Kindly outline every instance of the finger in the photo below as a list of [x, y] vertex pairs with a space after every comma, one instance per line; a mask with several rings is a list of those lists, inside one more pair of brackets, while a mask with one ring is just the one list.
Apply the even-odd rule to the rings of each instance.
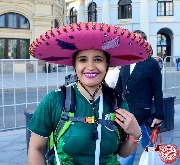
[[124, 109], [119, 108], [115, 111], [117, 112], [120, 113], [124, 114], [122, 113], [128, 112], [128, 111]]
[[124, 124], [127, 119], [120, 114], [116, 113], [116, 114], [115, 118], [120, 121], [120, 122]]
[[162, 123], [162, 121], [158, 123], [156, 123], [155, 122], [154, 127], [161, 127]]
[[151, 127], [154, 127], [155, 123], [155, 121], [153, 121], [151, 125]]
[[151, 127], [154, 127], [157, 122], [157, 119], [155, 117], [151, 125]]
[[120, 121], [120, 120], [115, 117], [115, 121], [118, 125], [124, 129], [125, 128], [125, 124]]
[[162, 120], [156, 119], [156, 117], [153, 121], [153, 123], [151, 125], [152, 128], [156, 127], [160, 127], [162, 124]]
[[116, 110], [116, 114], [117, 113], [121, 115], [126, 118], [130, 118], [134, 117], [134, 115], [126, 110], [124, 109], [120, 109], [120, 108]]
[[134, 117], [135, 119], [134, 115], [133, 115], [127, 111], [125, 110], [118, 110], [120, 111], [116, 111], [116, 116], [120, 121], [124, 123], [124, 122], [128, 123], [132, 121], [133, 119]]

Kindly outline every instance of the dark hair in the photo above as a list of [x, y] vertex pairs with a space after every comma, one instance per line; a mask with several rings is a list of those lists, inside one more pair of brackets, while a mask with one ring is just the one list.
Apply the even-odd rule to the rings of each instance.
[[[106, 60], [108, 64], [108, 68], [109, 68], [110, 60], [111, 57], [109, 53], [104, 51], [105, 57], [106, 55]], [[73, 67], [74, 65], [75, 67], [75, 63], [76, 57], [79, 51], [75, 52], [72, 56]]]
[[132, 32], [141, 34], [141, 37], [146, 40], [147, 40], [147, 36], [146, 36], [145, 32], [144, 32], [140, 30], [135, 30]]

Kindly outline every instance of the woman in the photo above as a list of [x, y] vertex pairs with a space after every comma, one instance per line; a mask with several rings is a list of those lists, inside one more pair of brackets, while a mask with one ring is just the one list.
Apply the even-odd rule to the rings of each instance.
[[[35, 41], [30, 48], [30, 53], [35, 57], [44, 60], [66, 65], [73, 65], [75, 69], [78, 79], [77, 83], [72, 84], [76, 94], [76, 100], [77, 102], [75, 115], [78, 117], [88, 117], [93, 116], [97, 119], [106, 119], [109, 114], [109, 109], [108, 105], [103, 98], [103, 82], [109, 66], [128, 64], [144, 60], [152, 53], [150, 45], [145, 41], [126, 30], [116, 27], [104, 24], [94, 23], [80, 23], [78, 24], [68, 25], [64, 27], [60, 27], [46, 33]], [[123, 129], [127, 134], [127, 138], [121, 142], [117, 132], [108, 129], [102, 125], [97, 123], [91, 124], [85, 124], [82, 122], [74, 122], [71, 125], [62, 136], [58, 142], [57, 147], [58, 158], [61, 164], [84, 164], [88, 165], [97, 164], [109, 164], [113, 165], [117, 164], [117, 153], [124, 158], [129, 155], [137, 148], [141, 135], [140, 128], [134, 116], [130, 112], [120, 107], [115, 110], [115, 118], [116, 126]], [[29, 165], [45, 165], [44, 150], [47, 142], [47, 138], [56, 127], [61, 117], [62, 107], [61, 97], [56, 90], [46, 96], [41, 102], [38, 107], [29, 124], [29, 129], [32, 131], [29, 145], [28, 158]], [[98, 133], [95, 137], [93, 133]]]

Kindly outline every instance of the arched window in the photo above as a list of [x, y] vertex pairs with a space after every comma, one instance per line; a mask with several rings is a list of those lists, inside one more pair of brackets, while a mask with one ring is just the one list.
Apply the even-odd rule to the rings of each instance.
[[[157, 55], [162, 58], [164, 59], [165, 57], [170, 56], [171, 56], [171, 48], [170, 50], [171, 44], [171, 40], [169, 35], [165, 33], [161, 33], [157, 34]], [[167, 60], [169, 60], [168, 58]]]
[[21, 14], [13, 13], [6, 13], [2, 15], [0, 15], [0, 28], [9, 28], [24, 29], [30, 29], [30, 24], [28, 19], [22, 15]]
[[71, 7], [70, 14], [70, 23], [77, 23], [77, 10], [73, 7], [72, 9]]
[[[30, 39], [12, 38], [4, 38], [0, 37], [0, 59], [29, 59], [29, 51]], [[0, 15], [0, 28], [18, 29], [30, 29], [30, 24], [28, 19], [22, 15], [17, 13], [6, 13], [2, 15]], [[18, 34], [18, 31], [17, 32]]]
[[131, 6], [132, 1], [130, 0], [120, 0], [118, 3], [118, 19], [125, 19], [132, 18], [132, 4]]
[[91, 3], [90, 2], [88, 9], [88, 22], [96, 22], [97, 20], [97, 9], [96, 11], [97, 6], [95, 2]]
[[157, 16], [173, 16], [174, 14], [173, 15], [174, 11], [173, 13], [174, 8], [173, 4], [173, 0], [158, 0], [157, 9]]

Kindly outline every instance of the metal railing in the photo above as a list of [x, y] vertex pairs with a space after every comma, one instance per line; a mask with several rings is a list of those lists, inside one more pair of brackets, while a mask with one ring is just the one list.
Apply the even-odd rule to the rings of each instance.
[[[65, 76], [71, 73], [75, 73], [72, 67], [59, 66], [54, 64], [45, 63], [39, 60], [33, 59], [27, 60], [0, 60], [0, 121], [0, 131], [11, 129], [21, 128], [26, 126], [25, 120], [24, 109], [31, 109], [35, 110], [38, 104], [45, 94], [50, 92], [52, 90], [57, 89], [61, 85], [65, 84]], [[176, 95], [176, 100], [180, 100], [180, 71], [177, 67], [176, 60], [178, 57], [180, 60], [180, 56], [174, 56], [172, 57], [166, 57], [164, 60], [160, 58], [156, 58], [159, 62], [160, 66], [162, 66], [163, 92], [172, 94]]]
[[[176, 96], [175, 100], [180, 100], [180, 56], [176, 56], [170, 57], [172, 56], [168, 56], [164, 59], [163, 63], [162, 74], [163, 92], [173, 94]], [[179, 64], [178, 62], [179, 60]]]
[[45, 63], [39, 60], [34, 59], [30, 59], [26, 60], [0, 60], [0, 119], [0, 131], [5, 130], [11, 129], [15, 129], [25, 127], [25, 120], [24, 109], [36, 109], [38, 104], [45, 94], [50, 92], [52, 90], [57, 89], [61, 85], [65, 84], [65, 76], [71, 73], [74, 73], [73, 68], [74, 67], [60, 66], [53, 64]]

